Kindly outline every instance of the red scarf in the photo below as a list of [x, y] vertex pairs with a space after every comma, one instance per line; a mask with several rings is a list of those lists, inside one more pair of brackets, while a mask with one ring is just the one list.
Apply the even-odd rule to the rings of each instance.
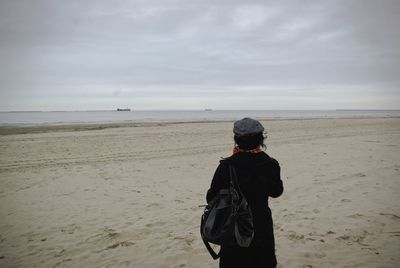
[[253, 149], [249, 150], [245, 150], [240, 148], [237, 146], [236, 145], [233, 149], [233, 154], [236, 154], [241, 152], [245, 152], [255, 154], [263, 152], [262, 148], [260, 147]]

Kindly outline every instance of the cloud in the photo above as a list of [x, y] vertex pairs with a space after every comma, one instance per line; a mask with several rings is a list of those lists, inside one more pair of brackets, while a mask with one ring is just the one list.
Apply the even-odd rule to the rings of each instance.
[[264, 25], [267, 20], [275, 14], [275, 10], [269, 7], [262, 5], [251, 5], [247, 4], [245, 5], [241, 5], [236, 7], [233, 11], [233, 19], [232, 17], [233, 24], [242, 30], [254, 29], [255, 28]]
[[[400, 4], [396, 1], [333, 0], [300, 2], [296, 1], [254, 1], [250, 3], [232, 0], [218, 1], [104, 1], [52, 1], [48, 0], [22, 1], [5, 0], [0, 3], [0, 57], [3, 63], [0, 67], [0, 110], [19, 109], [29, 106], [46, 109], [45, 98], [51, 107], [59, 105], [65, 107], [79, 102], [83, 109], [111, 106], [120, 97], [144, 107], [198, 107], [207, 103], [224, 108], [230, 108], [213, 100], [223, 98], [223, 94], [231, 96], [233, 108], [249, 106], [259, 100], [278, 98], [280, 107], [318, 107], [342, 107], [344, 102], [351, 108], [400, 108], [392, 99], [399, 100], [400, 56], [398, 50], [400, 43], [399, 17]], [[372, 100], [378, 96], [368, 88], [374, 88], [385, 96], [374, 104]], [[326, 88], [334, 89], [345, 97], [341, 98], [327, 94]], [[360, 101], [356, 88], [364, 89], [366, 93], [365, 102]], [[257, 88], [253, 97], [245, 90], [250, 88]], [[313, 94], [305, 94], [304, 88], [312, 89]], [[245, 104], [239, 104], [239, 100], [248, 100]]]

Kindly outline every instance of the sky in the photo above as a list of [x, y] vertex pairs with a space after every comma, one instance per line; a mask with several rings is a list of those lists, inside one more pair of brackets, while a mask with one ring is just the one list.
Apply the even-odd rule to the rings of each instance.
[[120, 107], [128, 107], [134, 110], [241, 109], [257, 110], [287, 109], [400, 109], [400, 1], [394, 0], [292, 0], [269, 1], [205, 0], [117, 0], [113, 1], [105, 0], [0, 0], [0, 111], [21, 110], [111, 110]]

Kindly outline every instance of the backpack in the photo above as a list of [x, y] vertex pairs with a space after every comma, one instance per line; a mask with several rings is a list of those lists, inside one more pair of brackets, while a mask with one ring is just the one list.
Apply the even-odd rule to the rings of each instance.
[[221, 189], [219, 193], [207, 204], [201, 218], [200, 231], [202, 239], [207, 249], [213, 258], [214, 259], [219, 259], [221, 250], [217, 254], [211, 247], [210, 243], [223, 246], [228, 245], [236, 245], [242, 247], [248, 247], [252, 242], [254, 235], [253, 219], [249, 204], [240, 189], [235, 169], [233, 165], [229, 164], [230, 181], [229, 188], [225, 189]]

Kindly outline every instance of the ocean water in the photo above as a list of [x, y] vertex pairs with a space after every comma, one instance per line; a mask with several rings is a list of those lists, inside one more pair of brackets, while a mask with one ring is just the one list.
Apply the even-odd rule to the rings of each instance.
[[349, 118], [372, 117], [400, 117], [400, 110], [250, 110], [246, 111], [234, 110], [217, 110], [207, 111], [124, 111], [120, 112], [116, 111], [91, 111], [29, 112], [0, 112], [0, 126], [26, 126], [49, 125], [84, 124], [93, 123], [134, 123], [157, 122], [180, 122], [203, 121], [213, 121], [236, 120], [245, 117], [251, 117], [259, 119], [297, 119], [320, 118]]

